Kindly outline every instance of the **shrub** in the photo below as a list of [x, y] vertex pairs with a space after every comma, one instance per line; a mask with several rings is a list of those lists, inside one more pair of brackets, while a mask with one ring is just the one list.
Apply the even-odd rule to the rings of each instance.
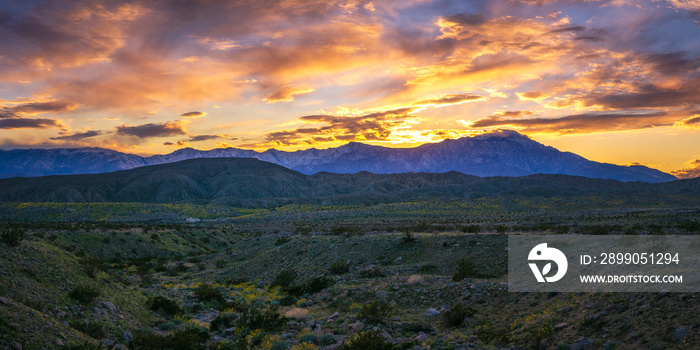
[[297, 275], [296, 271], [289, 269], [290, 270], [285, 270], [276, 275], [272, 282], [270, 286], [271, 288], [279, 286], [286, 291], [290, 289], [295, 283]]
[[309, 334], [305, 334], [299, 337], [298, 340], [299, 343], [308, 343], [316, 345], [320, 344], [319, 343], [318, 337], [314, 334], [310, 333]]
[[220, 331], [230, 327], [234, 324], [235, 320], [235, 315], [230, 313], [222, 313], [217, 316], [214, 320], [210, 322], [210, 331]]
[[351, 265], [349, 262], [337, 261], [333, 263], [332, 263], [329, 269], [329, 272], [334, 275], [340, 275], [348, 273], [350, 270]]
[[335, 337], [331, 334], [324, 334], [323, 336], [319, 338], [318, 343], [318, 344], [322, 346], [326, 346], [331, 345], [335, 343]]
[[209, 284], [203, 284], [195, 289], [194, 293], [198, 300], [203, 301], [216, 301], [222, 304], [225, 303], [225, 299], [222, 293], [213, 287]]
[[361, 332], [339, 348], [341, 350], [396, 350], [400, 348], [390, 343], [388, 343], [383, 335], [377, 332]]
[[384, 276], [384, 274], [378, 267], [374, 267], [372, 268], [368, 268], [363, 270], [359, 272], [359, 277], [364, 278], [369, 278], [380, 277]]
[[433, 331], [433, 328], [429, 326], [422, 323], [406, 323], [402, 328], [404, 331], [415, 334], [422, 332], [429, 334]]
[[315, 345], [310, 343], [299, 343], [291, 348], [291, 350], [315, 350], [319, 348]]
[[321, 277], [315, 277], [301, 284], [299, 287], [300, 294], [314, 294], [319, 292], [331, 286], [335, 283], [333, 279], [328, 277], [323, 276]]
[[473, 225], [469, 225], [463, 226], [459, 230], [465, 233], [479, 233], [481, 230], [481, 226], [476, 224], [471, 224]]
[[455, 282], [463, 281], [466, 278], [481, 278], [490, 277], [490, 275], [481, 272], [477, 270], [476, 265], [471, 258], [463, 258], [457, 262], [457, 271], [452, 277]]
[[236, 325], [238, 329], [247, 328], [248, 330], [263, 329], [269, 331], [279, 330], [283, 326], [287, 320], [286, 318], [278, 313], [276, 309], [271, 307], [263, 310], [255, 308], [248, 308], [241, 313]]
[[97, 322], [93, 322], [82, 321], [78, 322], [71, 322], [70, 327], [86, 334], [93, 338], [98, 339], [105, 338], [107, 334], [104, 328], [104, 324]]
[[390, 304], [383, 302], [373, 301], [363, 306], [359, 314], [358, 313], [358, 318], [372, 322], [380, 322], [389, 316], [392, 312], [392, 308]]
[[411, 232], [406, 232], [401, 241], [401, 245], [409, 245], [413, 244], [417, 242], [417, 240]]
[[273, 344], [270, 348], [270, 350], [285, 350], [289, 348], [289, 346], [286, 342], [282, 341], [277, 341], [277, 342]]
[[160, 312], [167, 315], [172, 316], [184, 313], [182, 309], [178, 305], [176, 302], [165, 297], [161, 296], [155, 296], [157, 297], [151, 298], [147, 301], [147, 305], [149, 309], [156, 312]]
[[282, 236], [284, 237], [279, 237], [275, 242], [275, 246], [280, 246], [291, 241], [292, 240], [291, 238], [287, 236]]
[[460, 303], [453, 306], [442, 314], [442, 322], [445, 326], [450, 327], [457, 327], [461, 326], [467, 317], [472, 317], [477, 312], [474, 309], [465, 305]]
[[161, 330], [166, 331], [170, 331], [174, 329], [175, 329], [175, 324], [171, 322], [167, 322], [160, 324], [158, 328]]
[[11, 247], [15, 247], [19, 246], [21, 242], [25, 239], [26, 235], [26, 231], [22, 229], [10, 229], [8, 230], [3, 230], [0, 234], [0, 241], [6, 245]]
[[437, 272], [438, 271], [438, 267], [437, 266], [428, 264], [429, 265], [422, 265], [418, 270], [419, 273], [428, 274], [433, 274]]
[[129, 349], [142, 350], [157, 350], [162, 349], [183, 350], [206, 349], [205, 343], [209, 340], [210, 334], [205, 330], [194, 328], [190, 328], [181, 331], [177, 331], [171, 334], [164, 336], [149, 332], [139, 332], [134, 335], [134, 339], [129, 344]]
[[85, 285], [79, 285], [73, 288], [69, 293], [69, 297], [82, 303], [87, 304], [93, 302], [96, 298], [100, 296], [101, 292], [99, 288], [95, 286], [89, 285], [83, 284]]

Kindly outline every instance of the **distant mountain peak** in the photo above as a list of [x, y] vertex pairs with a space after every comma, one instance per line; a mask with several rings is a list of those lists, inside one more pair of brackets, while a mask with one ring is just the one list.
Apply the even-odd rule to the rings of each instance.
[[498, 130], [492, 132], [408, 148], [391, 148], [356, 142], [350, 142], [337, 148], [319, 149], [315, 148], [290, 152], [272, 149], [262, 152], [233, 148], [219, 148], [207, 151], [190, 148], [183, 148], [169, 154], [144, 157], [109, 150], [94, 148], [87, 155], [84, 148], [63, 152], [56, 150], [24, 150], [0, 151], [0, 177], [31, 176], [109, 172], [143, 166], [167, 163], [196, 158], [218, 158], [222, 157], [253, 158], [280, 165], [305, 174], [312, 174], [321, 172], [344, 173], [370, 172], [380, 174], [419, 172], [428, 173], [443, 173], [454, 171], [477, 176], [523, 176], [535, 174], [559, 174], [628, 181], [663, 182], [675, 180], [674, 176], [643, 166], [628, 167], [591, 161], [573, 153], [561, 151], [542, 144], [514, 130]]

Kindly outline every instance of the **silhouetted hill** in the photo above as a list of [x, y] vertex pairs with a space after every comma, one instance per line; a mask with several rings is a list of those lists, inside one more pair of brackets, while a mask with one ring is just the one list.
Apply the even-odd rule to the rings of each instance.
[[248, 207], [274, 206], [292, 203], [337, 204], [369, 204], [431, 199], [451, 200], [470, 199], [493, 196], [544, 197], [600, 196], [644, 202], [654, 202], [666, 197], [700, 198], [700, 179], [682, 180], [658, 184], [597, 179], [563, 175], [534, 175], [523, 177], [478, 177], [455, 172], [435, 173], [374, 174], [367, 172], [352, 174], [336, 174], [324, 172], [312, 175], [305, 175], [278, 165], [253, 159], [239, 158], [213, 158], [209, 159], [195, 159], [104, 174], [51, 176], [35, 178], [14, 178], [0, 180], [0, 201], [25, 202], [134, 202], [157, 203], [217, 203]]
[[230, 148], [202, 151], [189, 148], [181, 149], [169, 154], [149, 157], [141, 157], [98, 148], [77, 149], [23, 150], [0, 151], [0, 177], [101, 173], [129, 169], [142, 166], [169, 163], [190, 159], [227, 157], [254, 158], [280, 165], [307, 174], [326, 172], [351, 174], [364, 171], [380, 174], [390, 174], [414, 172], [442, 173], [452, 171], [479, 176], [523, 176], [535, 174], [561, 174], [627, 181], [663, 182], [676, 180], [674, 176], [643, 166], [622, 166], [591, 161], [570, 152], [562, 152], [552, 147], [546, 146], [514, 131], [501, 131], [472, 137], [468, 137], [410, 148], [389, 148], [352, 142], [336, 148], [302, 150], [294, 152], [285, 152], [272, 149], [260, 153], [255, 151]]

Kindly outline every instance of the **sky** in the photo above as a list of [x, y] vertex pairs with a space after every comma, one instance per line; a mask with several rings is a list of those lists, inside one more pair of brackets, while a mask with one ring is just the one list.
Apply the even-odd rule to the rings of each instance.
[[642, 164], [684, 177], [700, 176], [700, 0], [587, 0], [583, 1], [517, 0], [454, 1], [444, 0], [325, 1], [305, 0], [160, 0], [128, 1], [102, 0], [7, 0], [0, 2], [0, 149], [79, 147], [100, 147], [143, 155], [169, 153], [180, 148], [211, 149], [221, 147], [288, 150], [335, 147], [353, 141], [396, 147], [407, 147], [504, 129], [516, 130], [537, 141], [597, 161], [625, 165]]

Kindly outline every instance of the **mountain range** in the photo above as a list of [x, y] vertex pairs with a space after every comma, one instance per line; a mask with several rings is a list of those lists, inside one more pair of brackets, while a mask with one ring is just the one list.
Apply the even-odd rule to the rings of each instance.
[[169, 154], [146, 157], [98, 148], [28, 149], [0, 150], [0, 178], [77, 174], [97, 174], [199, 158], [219, 158], [223, 157], [254, 158], [286, 167], [304, 174], [324, 172], [352, 174], [365, 171], [377, 174], [393, 174], [413, 172], [442, 173], [453, 171], [482, 177], [495, 176], [523, 176], [535, 174], [559, 174], [626, 181], [641, 181], [653, 183], [677, 180], [672, 175], [640, 165], [624, 166], [591, 161], [573, 153], [560, 151], [552, 147], [546, 146], [514, 131], [500, 131], [487, 134], [427, 144], [412, 148], [391, 148], [352, 142], [336, 148], [322, 149], [311, 149], [288, 152], [272, 149], [262, 152], [233, 148], [222, 148], [206, 151], [189, 148], [181, 149]]
[[243, 207], [271, 207], [294, 203], [332, 205], [389, 203], [436, 199], [443, 200], [459, 200], [498, 196], [512, 198], [555, 197], [599, 197], [605, 200], [628, 200], [641, 203], [672, 201], [684, 198], [685, 205], [700, 200], [700, 178], [660, 183], [628, 182], [563, 175], [533, 175], [522, 177], [478, 177], [457, 172], [431, 173], [375, 174], [367, 172], [352, 174], [337, 174], [324, 172], [308, 175], [274, 164], [250, 158], [212, 158], [208, 159], [194, 159], [103, 174], [45, 176], [37, 178], [12, 178], [0, 180], [0, 202], [121, 202], [222, 204]]

